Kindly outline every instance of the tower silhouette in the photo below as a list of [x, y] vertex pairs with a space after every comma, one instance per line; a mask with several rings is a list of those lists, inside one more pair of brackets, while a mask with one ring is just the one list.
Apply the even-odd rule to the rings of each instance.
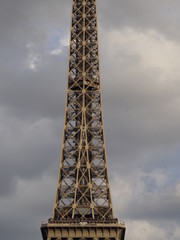
[[124, 240], [125, 230], [125, 225], [114, 218], [110, 189], [106, 156], [102, 108], [99, 62], [97, 19], [97, 11], [96, 0], [72, 0], [72, 7], [71, 33], [70, 42], [69, 63], [67, 93], [62, 147], [56, 196], [54, 206], [52, 218], [47, 221], [49, 222], [41, 224], [41, 229], [43, 240], [62, 240], [99, 239], [103, 240], [107, 239], [116, 240], [114, 239]]

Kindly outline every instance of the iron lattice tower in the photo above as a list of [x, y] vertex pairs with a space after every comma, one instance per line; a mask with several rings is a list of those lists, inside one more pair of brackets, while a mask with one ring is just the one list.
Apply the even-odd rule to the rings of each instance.
[[118, 223], [118, 220], [114, 218], [110, 190], [105, 146], [101, 94], [99, 63], [98, 37], [97, 24], [97, 11], [96, 0], [72, 0], [72, 13], [68, 76], [67, 97], [66, 102], [64, 130], [57, 190], [52, 218], [41, 226], [42, 235], [44, 240], [57, 240], [61, 239], [66, 240], [71, 239], [75, 240], [84, 239], [118, 239], [123, 240], [125, 233], [125, 227], [123, 223]]

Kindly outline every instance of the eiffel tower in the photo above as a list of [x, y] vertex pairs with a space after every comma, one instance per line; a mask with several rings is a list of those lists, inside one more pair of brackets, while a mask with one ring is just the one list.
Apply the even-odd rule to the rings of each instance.
[[41, 225], [41, 229], [43, 240], [79, 240], [83, 239], [92, 240], [124, 240], [125, 232], [125, 227], [124, 223], [119, 223], [118, 219], [114, 218], [110, 189], [107, 164], [104, 135], [100, 79], [99, 62], [98, 36], [97, 23], [97, 9], [96, 0], [72, 0], [72, 11], [70, 45], [67, 96], [66, 101], [64, 129], [57, 189], [52, 218], [49, 219], [48, 222]]

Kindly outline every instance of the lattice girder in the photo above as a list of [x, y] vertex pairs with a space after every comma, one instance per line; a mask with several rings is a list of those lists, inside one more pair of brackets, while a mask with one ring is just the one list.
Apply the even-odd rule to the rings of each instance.
[[67, 97], [65, 113], [65, 121], [58, 182], [57, 191], [52, 220], [57, 221], [64, 221], [68, 219], [83, 219], [84, 221], [101, 219], [108, 220], [113, 220], [113, 213], [108, 174], [105, 147], [101, 95], [99, 64], [98, 36], [97, 29], [96, 0], [73, 0], [70, 47], [69, 58], [69, 67], [68, 82]]
[[69, 66], [64, 128], [58, 182], [56, 195], [52, 218], [49, 219], [48, 222], [41, 225], [41, 229], [43, 240], [124, 240], [125, 232], [125, 227], [124, 223], [118, 223], [118, 219], [114, 218], [113, 213], [108, 174], [105, 145], [101, 95], [98, 40], [96, 6], [96, 0], [72, 0], [72, 14], [70, 43], [69, 60]]

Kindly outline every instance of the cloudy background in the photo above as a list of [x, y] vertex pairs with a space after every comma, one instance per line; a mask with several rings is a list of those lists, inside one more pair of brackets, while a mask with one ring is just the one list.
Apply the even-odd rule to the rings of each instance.
[[[116, 216], [125, 222], [127, 227], [126, 240], [180, 240], [180, 234], [180, 62], [180, 0], [112, 0], [98, 0], [98, 18], [99, 30], [101, 75], [106, 142], [113, 199]], [[46, 220], [51, 216], [56, 186], [63, 126], [67, 75], [68, 50], [71, 10], [71, 0], [0, 0], [0, 174], [0, 231], [2, 240], [41, 240], [40, 228], [41, 222]]]

